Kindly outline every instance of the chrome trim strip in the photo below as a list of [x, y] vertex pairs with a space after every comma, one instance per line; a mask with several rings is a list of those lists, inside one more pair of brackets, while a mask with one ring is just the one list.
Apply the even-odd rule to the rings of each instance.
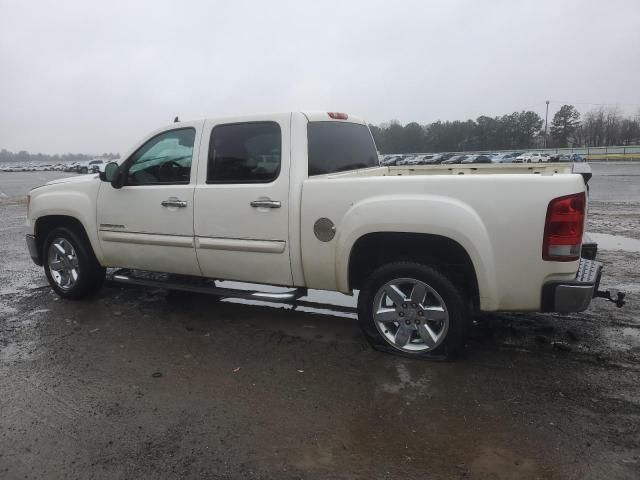
[[103, 230], [99, 230], [100, 240], [110, 242], [150, 245], [178, 247], [189, 248], [194, 248], [194, 244], [193, 237], [189, 236], [170, 235], [141, 233], [123, 232]]
[[228, 238], [196, 237], [196, 247], [200, 249], [235, 251], [253, 252], [262, 253], [284, 253], [286, 246], [286, 241], [266, 240], [238, 239]]

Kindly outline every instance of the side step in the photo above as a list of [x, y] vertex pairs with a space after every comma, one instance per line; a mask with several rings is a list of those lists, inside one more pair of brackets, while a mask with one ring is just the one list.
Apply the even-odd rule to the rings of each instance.
[[213, 295], [223, 297], [235, 298], [266, 302], [278, 303], [318, 309], [325, 309], [347, 313], [356, 313], [356, 308], [298, 300], [308, 295], [308, 290], [304, 288], [297, 288], [282, 292], [267, 292], [255, 290], [234, 289], [216, 286], [215, 280], [206, 278], [126, 269], [120, 269], [107, 274], [107, 280], [115, 283], [122, 284], [166, 289]]

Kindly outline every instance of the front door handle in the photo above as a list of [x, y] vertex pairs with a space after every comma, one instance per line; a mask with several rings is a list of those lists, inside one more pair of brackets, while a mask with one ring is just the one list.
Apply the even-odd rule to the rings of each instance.
[[250, 202], [250, 206], [252, 207], [259, 208], [279, 208], [281, 207], [281, 203], [280, 201], [276, 201], [266, 198], [261, 198]]
[[183, 208], [187, 207], [187, 202], [182, 200], [180, 200], [174, 197], [170, 197], [170, 198], [161, 202], [162, 207], [168, 207], [168, 208], [172, 207]]

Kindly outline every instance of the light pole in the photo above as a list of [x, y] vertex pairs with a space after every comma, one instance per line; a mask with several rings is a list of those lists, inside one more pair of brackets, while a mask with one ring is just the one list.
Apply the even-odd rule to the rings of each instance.
[[545, 125], [544, 144], [544, 148], [546, 148], [547, 144], [547, 134], [548, 120], [548, 116], [549, 100], [547, 100], [546, 103]]

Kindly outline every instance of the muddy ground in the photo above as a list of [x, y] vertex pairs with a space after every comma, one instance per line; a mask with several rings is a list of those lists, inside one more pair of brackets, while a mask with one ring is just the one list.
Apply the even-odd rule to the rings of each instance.
[[[462, 358], [454, 364], [411, 361], [375, 352], [366, 344], [353, 317], [291, 310], [287, 307], [242, 304], [195, 295], [169, 295], [166, 291], [108, 286], [94, 299], [79, 302], [61, 301], [45, 286], [44, 273], [30, 262], [24, 246], [25, 192], [31, 186], [62, 175], [42, 172], [0, 174], [0, 242], [3, 261], [0, 267], [0, 478], [274, 478], [291, 479], [452, 478], [507, 479], [551, 478], [621, 479], [640, 478], [640, 267], [638, 243], [620, 238], [640, 240], [640, 164], [594, 165], [589, 231], [601, 234], [600, 260], [608, 264], [602, 286], [627, 290], [629, 303], [622, 310], [605, 301], [595, 301], [586, 313], [570, 315], [534, 314], [491, 315], [483, 317]], [[319, 299], [349, 303], [352, 299], [316, 294]]]

